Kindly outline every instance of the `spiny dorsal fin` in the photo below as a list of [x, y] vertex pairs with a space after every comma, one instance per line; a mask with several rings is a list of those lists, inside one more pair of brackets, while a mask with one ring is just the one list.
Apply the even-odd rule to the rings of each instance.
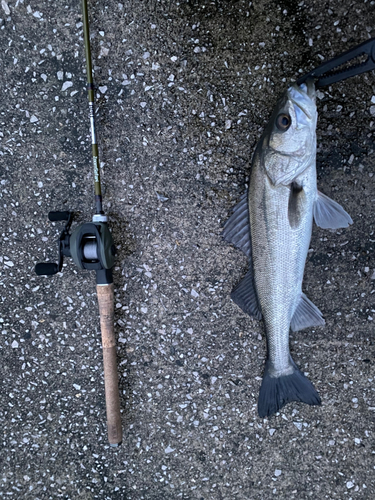
[[223, 238], [227, 241], [231, 243], [236, 247], [240, 249], [250, 258], [251, 252], [250, 227], [249, 219], [248, 200], [248, 193], [246, 192], [241, 197], [240, 201], [234, 208], [233, 213], [230, 218], [226, 222], [223, 231]]

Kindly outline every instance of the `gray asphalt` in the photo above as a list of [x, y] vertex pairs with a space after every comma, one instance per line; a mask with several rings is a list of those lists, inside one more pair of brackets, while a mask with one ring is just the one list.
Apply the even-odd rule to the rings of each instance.
[[221, 227], [246, 187], [250, 169], [249, 160], [276, 101], [290, 80], [354, 45], [375, 36], [375, 1], [269, 1], [104, 1], [89, 2], [105, 202], [118, 252], [115, 270], [116, 322], [124, 441], [117, 452], [107, 445], [101, 347], [94, 275], [79, 272], [68, 259], [61, 275], [37, 278], [33, 269], [38, 261], [57, 259], [56, 242], [62, 226], [47, 220], [49, 210], [74, 210], [77, 223], [91, 218], [93, 212], [91, 160], [80, 2], [2, 0], [0, 14], [1, 77], [0, 82], [1, 255], [1, 376], [0, 411], [2, 435], [0, 497], [12, 499], [148, 499], [371, 499], [375, 495], [374, 432], [375, 202], [375, 74], [366, 74], [320, 91], [318, 102], [318, 188], [344, 206], [354, 220], [350, 228], [333, 232], [314, 227], [303, 290], [323, 312], [327, 326], [292, 334], [291, 354], [317, 388], [323, 401], [319, 408], [292, 402], [271, 419], [260, 419], [255, 408], [266, 356], [263, 324], [246, 316], [230, 299], [230, 292], [247, 270], [246, 257], [221, 239]]

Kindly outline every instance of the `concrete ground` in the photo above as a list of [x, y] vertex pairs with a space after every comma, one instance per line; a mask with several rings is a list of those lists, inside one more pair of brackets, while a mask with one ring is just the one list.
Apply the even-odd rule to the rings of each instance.
[[248, 269], [245, 256], [221, 239], [221, 228], [248, 183], [251, 155], [278, 97], [290, 80], [375, 34], [375, 2], [339, 0], [173, 1], [100, 0], [89, 2], [105, 204], [118, 251], [115, 277], [119, 372], [124, 440], [119, 451], [107, 445], [101, 347], [94, 275], [79, 272], [68, 259], [61, 275], [40, 278], [33, 273], [36, 262], [57, 259], [56, 242], [62, 225], [48, 222], [48, 210], [74, 210], [77, 222], [91, 219], [93, 188], [80, 2], [1, 0], [0, 17], [1, 77], [0, 81], [1, 269], [1, 498], [18, 499], [194, 500], [249, 499], [372, 499], [375, 494], [374, 452], [375, 194], [375, 72], [323, 89], [318, 98], [318, 188], [344, 206], [354, 220], [350, 228], [333, 232], [314, 227], [303, 289], [323, 312], [327, 326], [294, 333], [291, 339], [292, 356], [313, 382], [323, 399], [320, 408], [292, 402], [271, 419], [260, 419], [255, 409], [265, 360], [264, 325], [248, 317], [230, 300], [230, 291]]

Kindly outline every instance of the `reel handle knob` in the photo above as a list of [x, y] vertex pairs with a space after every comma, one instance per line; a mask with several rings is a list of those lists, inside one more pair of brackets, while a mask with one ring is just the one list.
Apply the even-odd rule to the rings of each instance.
[[50, 211], [48, 215], [48, 217], [51, 222], [58, 221], [67, 220], [69, 219], [70, 213], [69, 211]]
[[59, 271], [58, 264], [54, 263], [37, 263], [35, 267], [35, 271], [37, 275], [53, 275], [58, 273]]

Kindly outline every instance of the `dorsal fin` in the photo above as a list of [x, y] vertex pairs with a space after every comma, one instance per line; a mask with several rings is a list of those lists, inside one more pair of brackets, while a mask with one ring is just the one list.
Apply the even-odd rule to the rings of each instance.
[[223, 238], [227, 241], [231, 243], [236, 247], [240, 249], [249, 257], [251, 256], [250, 224], [249, 221], [248, 198], [248, 192], [246, 191], [241, 197], [239, 203], [234, 208], [233, 213], [230, 218], [226, 222], [223, 231]]
[[262, 315], [259, 304], [255, 287], [252, 268], [251, 261], [250, 263], [250, 269], [245, 276], [233, 291], [232, 290], [231, 296], [232, 300], [246, 313], [254, 317], [259, 320], [262, 319]]

